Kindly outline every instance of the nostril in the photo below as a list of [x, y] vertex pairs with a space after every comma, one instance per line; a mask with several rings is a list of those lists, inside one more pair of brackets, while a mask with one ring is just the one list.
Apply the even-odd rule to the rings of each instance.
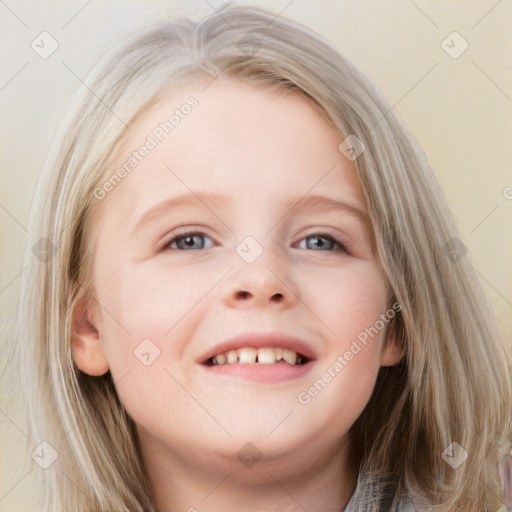
[[[253, 295], [251, 292], [240, 290], [241, 291], [237, 291], [235, 296], [237, 300], [245, 300], [249, 299], [253, 297]], [[285, 296], [281, 293], [275, 293], [270, 299], [270, 301], [279, 303], [283, 301]]]

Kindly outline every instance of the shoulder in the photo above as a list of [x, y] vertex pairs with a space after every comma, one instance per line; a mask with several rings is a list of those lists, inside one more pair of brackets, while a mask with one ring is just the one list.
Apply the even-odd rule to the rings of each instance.
[[391, 505], [384, 500], [379, 500], [379, 498], [375, 496], [370, 500], [364, 502], [364, 500], [355, 500], [353, 496], [352, 498], [345, 508], [340, 511], [343, 512], [428, 512], [428, 509], [414, 505], [410, 499], [405, 499], [393, 505]]
[[340, 512], [427, 512], [430, 508], [416, 501], [411, 493], [406, 491], [400, 491], [396, 485], [386, 484], [369, 478], [360, 474], [355, 491], [346, 507]]

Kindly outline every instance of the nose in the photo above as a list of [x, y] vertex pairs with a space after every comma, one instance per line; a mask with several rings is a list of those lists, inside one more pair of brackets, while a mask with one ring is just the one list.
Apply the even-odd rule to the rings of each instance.
[[282, 308], [290, 308], [298, 302], [298, 296], [296, 287], [286, 267], [286, 263], [271, 253], [271, 249], [266, 249], [260, 257], [253, 263], [247, 263], [236, 255], [235, 267], [224, 281], [222, 293], [223, 302], [229, 307], [257, 307], [274, 306]]

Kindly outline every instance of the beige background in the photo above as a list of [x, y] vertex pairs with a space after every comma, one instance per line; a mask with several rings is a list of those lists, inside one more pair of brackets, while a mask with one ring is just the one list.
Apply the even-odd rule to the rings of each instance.
[[[503, 335], [510, 345], [512, 336], [512, 177], [511, 173], [512, 97], [512, 2], [508, 0], [475, 1], [369, 0], [255, 0], [232, 3], [262, 6], [307, 25], [328, 39], [367, 73], [380, 87], [402, 116], [429, 156], [460, 227], [461, 236], [497, 316]], [[3, 57], [0, 75], [0, 101], [2, 112], [0, 127], [1, 158], [0, 219], [0, 308], [3, 325], [7, 322], [16, 302], [21, 252], [31, 198], [55, 122], [66, 101], [97, 60], [107, 47], [129, 32], [157, 19], [211, 14], [225, 4], [221, 0], [127, 1], [48, 1], [6, 0], [0, 3], [0, 38]], [[19, 468], [26, 439], [21, 421], [0, 411], [2, 467], [0, 478], [0, 511], [33, 510], [29, 504], [38, 491], [34, 481], [36, 466], [26, 475]], [[49, 32], [59, 43], [59, 49], [47, 59], [40, 58], [29, 45], [43, 31]], [[441, 48], [441, 42], [456, 30], [470, 46], [457, 60], [452, 58]], [[447, 40], [457, 50], [459, 43], [453, 36]]]

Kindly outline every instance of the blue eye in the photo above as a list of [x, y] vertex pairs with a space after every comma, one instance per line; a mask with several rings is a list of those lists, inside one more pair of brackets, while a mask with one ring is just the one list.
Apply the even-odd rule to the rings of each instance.
[[[191, 232], [178, 235], [172, 239], [165, 245], [164, 249], [184, 251], [207, 249], [214, 246], [214, 242], [206, 235], [198, 232]], [[329, 235], [318, 233], [307, 236], [299, 242], [298, 247], [302, 249], [320, 251], [346, 251], [345, 247], [342, 242]]]
[[[313, 234], [306, 237], [299, 243], [299, 248], [304, 249], [308, 249], [326, 251], [344, 250], [345, 249], [342, 243], [336, 240], [332, 237], [328, 235], [317, 234]], [[303, 242], [306, 242], [304, 248]]]
[[213, 247], [213, 242], [206, 235], [199, 233], [185, 233], [187, 234], [180, 235], [174, 238], [168, 243], [166, 244], [166, 248], [177, 250], [198, 250]]

